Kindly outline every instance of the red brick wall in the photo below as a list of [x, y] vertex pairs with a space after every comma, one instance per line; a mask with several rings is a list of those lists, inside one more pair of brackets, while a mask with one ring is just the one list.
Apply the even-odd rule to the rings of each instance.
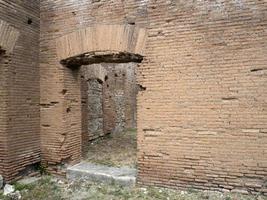
[[267, 4], [260, 1], [208, 1], [196, 3], [192, 1], [157, 1], [157, 3], [149, 6], [149, 37], [146, 49], [146, 59], [139, 70], [143, 74], [138, 81], [148, 89], [139, 95], [138, 106], [139, 182], [158, 185], [167, 185], [173, 187], [192, 187], [202, 189], [208, 188], [235, 189], [245, 188], [252, 191], [266, 191], [266, 177], [267, 173], [266, 150], [267, 145], [266, 124], [266, 94], [265, 90], [266, 86], [266, 15], [264, 14]]
[[5, 55], [3, 51], [1, 51], [0, 54], [0, 174], [5, 174], [6, 172], [6, 164], [5, 164], [7, 161], [7, 137], [6, 133], [7, 125], [7, 94], [6, 73], [7, 69], [9, 65], [8, 66], [9, 61], [9, 57]]
[[[266, 193], [267, 162], [266, 157], [267, 142], [266, 81], [266, 38], [266, 12], [267, 4], [263, 1], [252, 0], [228, 1], [193, 1], [177, 0], [169, 1], [163, 0], [153, 1], [117, 0], [113, 1], [103, 0], [98, 2], [61, 0], [56, 1], [41, 0], [41, 92], [42, 112], [42, 144], [44, 160], [59, 164], [64, 158], [69, 158], [73, 161], [78, 161], [80, 153], [79, 145], [81, 136], [65, 134], [70, 131], [74, 133], [81, 132], [79, 124], [81, 123], [79, 104], [80, 87], [77, 83], [78, 73], [60, 65], [56, 57], [55, 39], [68, 33], [98, 23], [111, 24], [134, 23], [139, 26], [147, 27], [148, 32], [144, 63], [138, 68], [138, 81], [144, 90], [138, 94], [138, 175], [138, 183], [178, 188], [219, 189], [261, 191]], [[65, 109], [74, 106], [70, 115], [66, 115]], [[66, 88], [78, 93], [67, 93]]]
[[[54, 165], [66, 161], [75, 163], [79, 161], [81, 152], [81, 134], [82, 129], [80, 124], [82, 123], [81, 119], [80, 92], [80, 85], [76, 83], [79, 78], [79, 73], [66, 68], [60, 64], [57, 57], [56, 42], [57, 38], [66, 34], [91, 25], [96, 22], [94, 16], [100, 14], [94, 10], [101, 6], [104, 9], [100, 12], [107, 14], [107, 16], [98, 15], [97, 21], [107, 24], [116, 24], [129, 21], [133, 17], [138, 19], [142, 24], [146, 23], [141, 13], [137, 11], [136, 5], [132, 2], [128, 2], [126, 7], [122, 7], [120, 2], [110, 2], [107, 4], [102, 2], [93, 4], [89, 1], [77, 2], [61, 0], [59, 1], [51, 1], [41, 0], [41, 38], [40, 49], [41, 99], [41, 139], [42, 157], [44, 162], [50, 165]], [[66, 116], [66, 110], [71, 107], [71, 111]], [[129, 17], [125, 18], [125, 9], [127, 10]]]
[[[0, 172], [7, 181], [19, 177], [26, 167], [40, 161], [40, 141], [39, 137], [40, 129], [40, 122], [39, 101], [40, 97], [39, 54], [39, 1], [31, 0], [27, 1], [5, 0], [0, 0], [0, 19], [6, 22], [19, 31], [19, 37], [12, 53], [7, 55], [9, 61], [5, 63], [2, 59], [0, 62], [1, 80], [0, 94], [1, 98], [0, 112], [1, 114], [0, 125]], [[30, 18], [32, 23], [28, 24]], [[6, 103], [2, 104], [3, 100]]]

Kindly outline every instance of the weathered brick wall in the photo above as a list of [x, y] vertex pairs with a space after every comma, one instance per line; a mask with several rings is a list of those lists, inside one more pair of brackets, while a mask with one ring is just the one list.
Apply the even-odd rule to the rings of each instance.
[[81, 94], [82, 116], [82, 142], [84, 149], [82, 151], [86, 153], [89, 142], [94, 139], [98, 138], [104, 135], [104, 131], [103, 98], [103, 82], [105, 81], [106, 71], [100, 64], [94, 64], [92, 65], [86, 65], [81, 67]]
[[104, 108], [105, 126], [106, 132], [122, 132], [128, 129], [132, 128], [136, 128], [136, 99], [137, 93], [136, 74], [135, 74], [137, 63], [103, 63], [102, 65], [107, 71], [107, 75], [106, 80], [104, 84]]
[[[79, 1], [75, 2], [68, 0], [53, 1], [51, 0], [41, 0], [41, 30], [40, 57], [41, 91], [41, 145], [43, 162], [50, 165], [55, 165], [65, 161], [74, 163], [79, 161], [81, 153], [81, 134], [82, 129], [81, 126], [80, 85], [76, 83], [80, 77], [78, 72], [64, 67], [59, 62], [57, 55], [56, 44], [57, 38], [65, 35], [78, 29], [87, 27], [98, 22], [106, 24], [120, 24], [130, 22], [136, 20], [145, 25], [144, 17], [147, 13], [143, 13], [145, 5], [136, 7], [135, 1], [126, 2], [125, 6], [121, 6], [121, 1], [104, 1], [93, 3], [90, 1]], [[71, 111], [66, 116], [66, 110], [71, 107]], [[98, 15], [104, 12], [106, 16]], [[56, 165], [52, 170], [57, 170]]]
[[[6, 52], [5, 59], [0, 61], [1, 82], [0, 91], [0, 115], [0, 174], [4, 175], [6, 182], [19, 177], [29, 165], [36, 163], [40, 161], [40, 142], [39, 138], [40, 128], [39, 98], [40, 100], [39, 68], [39, 1], [33, 0], [26, 1], [6, 0], [0, 0], [0, 19], [9, 24], [19, 32], [19, 36], [17, 40], [8, 42], [15, 42], [14, 48], [11, 48], [12, 52]], [[10, 34], [11, 38], [13, 34], [7, 31], [5, 34]], [[4, 36], [0, 34], [0, 41]], [[6, 42], [2, 40], [0, 46]], [[0, 26], [0, 29], [4, 27]]]
[[4, 53], [4, 51], [0, 51], [0, 174], [5, 174], [6, 172], [5, 168], [7, 160], [7, 137], [6, 133], [7, 125], [7, 97], [6, 78], [6, 73], [9, 61], [8, 55], [7, 57]]
[[87, 130], [91, 137], [93, 139], [104, 135], [104, 129], [103, 110], [103, 84], [98, 81], [100, 80], [95, 79], [91, 79], [87, 81], [88, 87], [87, 93], [88, 99], [87, 110], [88, 114], [88, 118], [87, 125], [88, 123], [88, 128]]
[[266, 127], [267, 123], [266, 100], [267, 94], [266, 65], [267, 61], [266, 32], [267, 23], [266, 13], [267, 3], [262, 1], [244, 1], [202, 1], [197, 3], [193, 1], [159, 1], [149, 6], [149, 18], [150, 22], [148, 40], [146, 50], [146, 59], [139, 70], [142, 74], [139, 80], [142, 85], [146, 87], [146, 91], [140, 94], [138, 100], [139, 156], [139, 182], [176, 187], [181, 187], [234, 189], [245, 189], [253, 191], [262, 191], [266, 193], [267, 162], [266, 157], [267, 140]]
[[87, 79], [84, 75], [85, 72], [84, 72], [82, 68], [81, 77], [81, 113], [82, 111], [81, 119], [82, 139], [81, 137], [82, 143], [82, 152], [85, 156], [86, 155], [88, 147], [88, 144], [91, 139], [90, 135], [88, 131], [88, 92], [87, 94], [88, 88]]
[[[266, 78], [264, 69], [256, 72], [252, 69], [262, 69], [266, 62], [266, 48], [264, 44], [266, 39], [264, 32], [266, 26], [262, 8], [266, 8], [266, 4], [251, 4], [247, 1], [242, 1], [242, 6], [234, 2], [214, 3], [209, 2], [197, 4], [182, 2], [171, 5], [163, 1], [154, 8], [156, 14], [148, 18], [156, 23], [150, 25], [150, 39], [146, 46], [148, 59], [140, 69], [143, 73], [142, 83], [147, 89], [145, 93], [139, 96], [139, 114], [138, 125], [142, 132], [139, 142], [142, 153], [139, 154], [140, 171], [139, 176], [141, 182], [167, 185], [177, 187], [191, 186], [197, 188], [224, 188], [228, 189], [241, 188], [252, 188], [256, 190], [263, 190], [264, 180], [266, 176], [266, 160], [261, 158], [266, 157], [266, 112], [264, 108], [266, 96], [263, 91], [266, 86]], [[159, 17], [165, 14], [164, 9], [169, 9], [168, 16], [164, 19]], [[253, 53], [256, 49], [257, 53]]]
[[[77, 30], [97, 23], [106, 24], [118, 24], [129, 23], [148, 28], [148, 34], [143, 63], [138, 69], [138, 81], [142, 89], [138, 96], [138, 114], [137, 118], [138, 134], [138, 183], [160, 185], [176, 188], [190, 187], [202, 189], [243, 189], [266, 192], [267, 163], [266, 158], [267, 139], [266, 86], [266, 57], [267, 53], [266, 42], [266, 14], [267, 2], [255, 0], [205, 1], [171, 0], [144, 1], [128, 0], [124, 1], [116, 0], [112, 1], [104, 0], [95, 2], [89, 1], [53, 0], [41, 0], [41, 7], [41, 96], [42, 105], [49, 105], [42, 108], [42, 144], [44, 155], [44, 160], [57, 163], [67, 158], [73, 161], [79, 160], [80, 150], [77, 146], [81, 142], [79, 134], [81, 122], [79, 104], [80, 86], [76, 83], [79, 78], [78, 72], [61, 66], [56, 56], [56, 38]], [[72, 111], [66, 116], [66, 107], [73, 107]], [[76, 134], [65, 134], [71, 132]], [[68, 93], [67, 89], [73, 92]]]

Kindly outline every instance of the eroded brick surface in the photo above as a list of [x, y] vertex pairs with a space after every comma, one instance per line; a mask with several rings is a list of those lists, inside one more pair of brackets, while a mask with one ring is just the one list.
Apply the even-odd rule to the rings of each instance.
[[101, 65], [107, 70], [107, 75], [106, 80], [104, 84], [104, 115], [106, 123], [106, 127], [105, 128], [107, 132], [121, 132], [127, 129], [136, 128], [136, 102], [137, 92], [136, 73], [137, 63], [123, 63], [119, 64], [105, 63]]
[[88, 122], [88, 134], [90, 134], [92, 139], [99, 137], [104, 135], [104, 120], [103, 114], [104, 116], [103, 109], [103, 85], [96, 79], [91, 79], [87, 81], [88, 87], [87, 94], [88, 102], [87, 106], [88, 118], [87, 124]]
[[[61, 56], [57, 56], [59, 52], [65, 52], [66, 48], [60, 49], [60, 47], [68, 47], [64, 45], [57, 45], [58, 39], [65, 35], [90, 26], [98, 22], [101, 24], [108, 24], [115, 25], [115, 32], [122, 33], [125, 27], [121, 22], [123, 21], [130, 25], [125, 30], [131, 30], [134, 26], [126, 22], [132, 21], [132, 18], [138, 18], [141, 24], [147, 24], [146, 20], [142, 17], [147, 14], [142, 11], [145, 5], [137, 8], [134, 1], [126, 3], [126, 7], [121, 6], [121, 2], [113, 2], [107, 1], [93, 3], [90, 1], [77, 2], [60, 0], [58, 1], [43, 0], [41, 3], [41, 28], [40, 59], [41, 89], [41, 124], [41, 136], [43, 157], [43, 162], [52, 165], [61, 163], [63, 161], [68, 161], [72, 163], [79, 162], [81, 153], [81, 142], [82, 144], [81, 131], [82, 131], [80, 86], [79, 81], [80, 75], [78, 70], [67, 69], [60, 64]], [[128, 38], [120, 44], [121, 38], [115, 39], [111, 33], [113, 30], [113, 26], [108, 28], [95, 26], [95, 36], [99, 36], [106, 33], [97, 33], [98, 30], [110, 30], [108, 37], [113, 40], [109, 44], [116, 46], [126, 46], [134, 41], [136, 42], [134, 50], [142, 49], [143, 42], [135, 40], [145, 36], [144, 32], [139, 33], [142, 37], [135, 38], [135, 34], [125, 34]], [[75, 44], [78, 48], [86, 44], [74, 35], [81, 45]], [[104, 14], [105, 11], [105, 16], [98, 15], [98, 11], [94, 12], [101, 7]], [[100, 36], [98, 42], [105, 45], [105, 43]], [[130, 17], [125, 18], [126, 11]], [[66, 114], [66, 110], [70, 111]]]
[[[266, 2], [254, 0], [204, 1], [172, 0], [152, 0], [148, 1], [124, 0], [79, 1], [67, 0], [41, 0], [40, 70], [38, 66], [39, 8], [38, 1], [30, 1], [2, 0], [0, 6], [0, 18], [8, 22], [21, 32], [11, 59], [10, 66], [4, 87], [9, 89], [4, 92], [8, 106], [2, 109], [4, 104], [0, 105], [1, 111], [6, 121], [0, 121], [1, 131], [3, 138], [3, 129], [10, 136], [8, 145], [10, 158], [4, 159], [8, 162], [10, 177], [14, 176], [27, 165], [40, 159], [38, 142], [39, 124], [39, 79], [41, 87], [41, 145], [43, 162], [57, 169], [57, 164], [79, 162], [81, 157], [82, 129], [82, 117], [80, 71], [64, 67], [60, 63], [65, 50], [58, 50], [57, 39], [68, 34], [97, 24], [108, 25], [122, 25], [139, 26], [147, 29], [145, 48], [140, 50], [145, 57], [137, 72], [137, 80], [141, 90], [138, 95], [137, 103], [138, 151], [138, 183], [179, 188], [217, 189], [258, 192], [266, 192], [267, 163], [266, 159], [267, 139], [266, 101], [267, 97], [266, 89], [267, 37]], [[120, 46], [128, 46], [110, 33], [109, 38]], [[101, 41], [101, 37], [97, 37], [99, 44], [105, 46], [108, 41]], [[102, 25], [101, 29], [95, 28], [94, 31], [101, 30], [113, 30]], [[132, 37], [126, 39], [128, 44], [135, 40]], [[27, 24], [29, 16], [32, 20], [33, 24]], [[75, 47], [73, 52], [80, 52], [81, 49]], [[74, 37], [86, 31], [74, 33]], [[97, 36], [105, 35], [104, 31]], [[96, 42], [94, 47], [99, 47]]]
[[[235, 1], [140, 1], [128, 0], [123, 2], [102, 0], [94, 3], [90, 1], [73, 2], [68, 0], [52, 2], [48, 0], [43, 0], [42, 5], [43, 30], [42, 35], [43, 49], [48, 49], [44, 63], [50, 63], [44, 69], [46, 73], [54, 71], [58, 78], [50, 78], [50, 84], [42, 84], [48, 88], [57, 82], [61, 84], [57, 91], [47, 90], [47, 94], [43, 93], [42, 98], [56, 99], [60, 100], [59, 107], [44, 111], [42, 115], [49, 116], [57, 113], [72, 99], [79, 100], [73, 92], [63, 100], [60, 94], [62, 87], [69, 88], [72, 92], [76, 81], [73, 71], [64, 69], [59, 65], [55, 55], [55, 50], [54, 38], [62, 36], [81, 28], [85, 28], [94, 24], [117, 24], [128, 23], [147, 28], [148, 32], [146, 46], [144, 50], [145, 59], [138, 69], [138, 81], [142, 90], [138, 96], [138, 137], [139, 183], [163, 185], [171, 187], [218, 188], [225, 189], [244, 188], [254, 191], [267, 191], [263, 187], [266, 175], [266, 119], [265, 101], [266, 97], [266, 75], [265, 71], [266, 59], [266, 18], [265, 14], [266, 2], [249, 0]], [[65, 132], [66, 128], [77, 134], [80, 130], [73, 124], [79, 123], [75, 110], [65, 121], [73, 126], [67, 127], [63, 124], [49, 132], [54, 139], [56, 132]], [[69, 154], [74, 151], [70, 147]]]
[[0, 54], [0, 173], [1, 175], [5, 173], [6, 173], [7, 154], [7, 133], [6, 135], [7, 129], [7, 82], [6, 80], [7, 70], [9, 62], [9, 58], [2, 52], [2, 54]]
[[256, 68], [262, 68], [266, 63], [266, 20], [265, 11], [267, 4], [260, 1], [202, 1], [197, 3], [192, 1], [157, 1], [157, 3], [151, 3], [148, 10], [150, 23], [146, 51], [147, 58], [138, 70], [143, 75], [139, 77], [139, 82], [147, 89], [138, 96], [138, 108], [139, 182], [158, 185], [167, 185], [173, 187], [192, 187], [201, 189], [210, 188], [229, 189], [242, 188], [253, 191], [266, 191], [266, 177], [267, 169], [266, 156], [266, 112], [264, 108], [266, 104], [266, 74], [252, 72]]
[[[0, 49], [5, 50], [4, 54], [0, 55], [0, 172], [4, 177], [5, 181], [10, 181], [21, 176], [28, 168], [27, 166], [31, 165], [40, 161], [40, 120], [39, 101], [40, 97], [39, 52], [39, 1], [31, 0], [27, 1], [5, 0], [0, 0]], [[32, 23], [27, 23], [30, 18]], [[10, 27], [5, 29], [6, 24]]]

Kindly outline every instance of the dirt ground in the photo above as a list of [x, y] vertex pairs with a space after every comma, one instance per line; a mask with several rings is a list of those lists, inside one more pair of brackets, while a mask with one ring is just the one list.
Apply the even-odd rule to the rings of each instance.
[[136, 167], [136, 153], [137, 151], [136, 130], [132, 129], [121, 133], [114, 133], [98, 139], [91, 142], [88, 146], [88, 152], [84, 159], [85, 160], [92, 163], [99, 164], [116, 167], [126, 166], [131, 167]]
[[[185, 191], [174, 190], [155, 187], [148, 187], [138, 186], [130, 188], [131, 187], [124, 187], [114, 184], [108, 184], [88, 182], [83, 181], [75, 182], [68, 181], [64, 179], [60, 179], [50, 176], [43, 176], [40, 180], [32, 184], [25, 185], [14, 183], [17, 194], [18, 192], [21, 200], [267, 200], [267, 197], [260, 194], [250, 195], [244, 195], [236, 193], [230, 193], [228, 192], [224, 193], [212, 191], [197, 191], [193, 189], [189, 189]], [[111, 166], [126, 166], [135, 167], [136, 163], [136, 130], [130, 130], [126, 132], [118, 134], [113, 134], [103, 138], [93, 141], [88, 147], [88, 153], [85, 159], [91, 162], [99, 164], [103, 164]], [[0, 200], [13, 200], [18, 198], [4, 196], [0, 189]]]
[[[17, 191], [21, 196], [20, 200], [267, 200], [267, 196], [255, 195], [243, 195], [235, 193], [224, 193], [208, 191], [197, 191], [193, 190], [183, 191], [179, 191], [161, 188], [153, 187], [135, 187], [133, 188], [123, 187], [113, 184], [104, 184], [88, 182], [69, 182], [51, 177], [43, 177], [37, 182], [33, 184], [27, 185], [16, 184], [14, 185]], [[13, 198], [2, 195], [0, 189], [0, 200], [14, 200], [14, 196]]]

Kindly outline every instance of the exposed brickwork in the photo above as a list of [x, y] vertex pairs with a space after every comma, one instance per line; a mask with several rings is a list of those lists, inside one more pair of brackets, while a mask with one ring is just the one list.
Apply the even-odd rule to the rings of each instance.
[[[90, 16], [90, 12], [99, 5], [92, 5], [90, 1], [73, 3], [72, 1], [49, 1], [43, 0], [41, 3], [41, 40], [40, 49], [41, 53], [40, 57], [41, 83], [41, 128], [42, 154], [43, 162], [52, 165], [67, 161], [71, 163], [79, 162], [81, 155], [81, 131], [82, 129], [81, 110], [80, 71], [69, 69], [61, 65], [60, 62], [64, 57], [66, 51], [68, 55], [75, 56], [80, 53], [87, 53], [80, 51], [79, 47], [84, 47], [85, 42], [80, 46], [81, 43], [76, 43], [78, 49], [74, 47], [74, 51], [67, 51], [69, 50], [65, 44], [60, 38], [65, 35], [76, 31], [80, 28], [86, 28], [94, 23], [94, 17]], [[113, 20], [112, 27], [98, 26], [93, 27], [94, 36], [100, 37], [96, 40], [89, 40], [90, 41], [99, 41], [99, 44], [105, 45], [103, 38], [99, 34], [112, 38], [112, 34], [104, 34], [103, 30], [110, 30], [109, 33], [119, 33], [117, 39], [111, 43], [111, 49], [99, 49], [105, 51], [120, 50], [125, 51], [129, 48], [134, 47], [132, 50], [139, 53], [143, 46], [145, 37], [145, 31], [130, 25], [126, 26], [119, 23], [124, 17], [124, 11], [118, 2], [114, 2], [115, 7], [111, 7], [112, 12], [108, 11], [110, 14], [114, 15]], [[68, 40], [70, 37], [66, 36], [67, 42], [75, 43], [75, 40]], [[129, 8], [134, 10], [134, 4], [130, 3]], [[74, 33], [77, 42], [81, 41]], [[63, 57], [58, 55], [58, 52], [62, 52]], [[122, 48], [116, 49], [119, 43]], [[65, 23], [66, 19], [69, 23], [67, 27]], [[103, 17], [101, 22], [106, 23]], [[66, 114], [66, 110], [72, 110]], [[84, 23], [79, 23], [80, 19]], [[80, 33], [89, 33], [83, 31]], [[93, 47], [102, 47], [97, 45]], [[74, 55], [68, 53], [74, 52]], [[113, 25], [115, 22], [115, 30]], [[92, 36], [89, 35], [88, 39]]]
[[56, 40], [58, 58], [61, 60], [67, 60], [70, 58], [75, 57], [79, 55], [89, 54], [89, 58], [91, 53], [98, 54], [101, 58], [102, 52], [117, 52], [140, 55], [143, 53], [144, 46], [146, 38], [146, 30], [137, 26], [131, 25], [105, 25], [97, 24], [99, 25], [90, 26], [87, 28], [77, 30], [69, 34], [64, 35]]
[[19, 36], [19, 31], [15, 28], [13, 27], [8, 23], [6, 21], [0, 20], [0, 51], [3, 51], [0, 53], [4, 53], [8, 54], [12, 52], [14, 48], [16, 43]]
[[3, 175], [7, 173], [6, 167], [7, 159], [7, 134], [6, 136], [7, 128], [7, 87], [6, 74], [8, 67], [9, 61], [9, 57], [4, 54], [4, 52], [1, 52], [0, 55], [0, 174]]
[[146, 91], [142, 92], [138, 97], [138, 105], [139, 183], [162, 185], [178, 188], [190, 187], [202, 189], [241, 189], [266, 192], [267, 163], [266, 158], [267, 139], [266, 130], [266, 88], [266, 55], [267, 51], [266, 44], [266, 10], [267, 6], [266, 2], [245, 0], [239, 1], [166, 1], [160, 0], [148, 5], [150, 25], [145, 53], [147, 57], [138, 70], [143, 75], [139, 77], [139, 83], [146, 87]]
[[[92, 3], [92, 1], [52, 0], [41, 0], [41, 9], [41, 127], [43, 160], [51, 164], [58, 164], [65, 160], [78, 162], [81, 154], [81, 124], [80, 71], [66, 68], [60, 64], [60, 60], [75, 53], [84, 53], [82, 48], [58, 55], [57, 39], [70, 33], [97, 24], [128, 24], [146, 27], [148, 31], [146, 46], [143, 52], [145, 59], [138, 69], [138, 81], [142, 89], [138, 96], [138, 152], [139, 183], [181, 188], [190, 187], [201, 189], [245, 189], [253, 192], [261, 191], [266, 193], [267, 162], [266, 157], [267, 141], [266, 84], [267, 42], [266, 29], [267, 25], [266, 14], [267, 2], [257, 0], [223, 0], [219, 1], [155, 0], [146, 1], [126, 0], [103, 0]], [[80, 40], [65, 37], [72, 42], [79, 41], [76, 45], [85, 44]], [[7, 9], [1, 9], [1, 17], [4, 13]], [[24, 71], [27, 66], [19, 68]]]
[[106, 132], [121, 132], [127, 129], [136, 128], [136, 98], [137, 94], [136, 73], [135, 74], [137, 63], [123, 63], [117, 64], [113, 63], [103, 63], [102, 65], [107, 71], [107, 75], [106, 80], [104, 84], [104, 108], [105, 126]]
[[[12, 179], [19, 178], [28, 166], [40, 161], [40, 141], [39, 137], [40, 129], [40, 119], [39, 104], [40, 94], [39, 57], [39, 1], [33, 0], [26, 1], [6, 0], [0, 0], [0, 46], [6, 53], [0, 59], [0, 98], [1, 96], [0, 105], [0, 172], [4, 177], [6, 181], [11, 181]], [[27, 23], [30, 18], [32, 23]], [[3, 28], [5, 29], [3, 34]]]

